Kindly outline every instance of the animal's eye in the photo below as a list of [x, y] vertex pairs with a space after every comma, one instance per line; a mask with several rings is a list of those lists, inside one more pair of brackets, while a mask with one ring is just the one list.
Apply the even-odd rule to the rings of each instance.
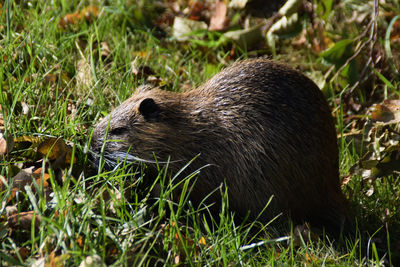
[[127, 130], [127, 128], [123, 127], [118, 127], [114, 128], [111, 128], [109, 131], [110, 134], [115, 135], [120, 135], [126, 132]]

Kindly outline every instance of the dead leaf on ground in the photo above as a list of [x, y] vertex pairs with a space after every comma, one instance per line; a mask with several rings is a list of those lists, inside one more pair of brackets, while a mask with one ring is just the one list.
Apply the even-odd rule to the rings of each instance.
[[371, 112], [371, 116], [374, 121], [379, 121], [391, 124], [392, 123], [399, 123], [400, 121], [400, 100], [388, 100], [390, 99], [386, 100], [382, 103], [375, 106], [375, 109]]
[[81, 17], [83, 17], [87, 22], [91, 22], [96, 18], [99, 16], [100, 12], [99, 8], [96, 6], [89, 6], [85, 8], [80, 12]]
[[29, 168], [23, 169], [18, 173], [11, 179], [13, 183], [12, 186], [12, 197], [15, 197], [16, 192], [22, 190], [24, 190], [24, 188], [26, 185], [30, 185], [32, 183], [32, 179], [33, 169], [35, 167], [31, 167]]
[[[44, 141], [40, 143], [37, 150], [42, 156], [46, 157], [50, 160], [57, 160], [62, 161], [68, 164], [72, 163], [71, 162], [72, 156], [72, 148], [66, 144], [64, 140], [60, 138], [51, 137], [44, 140]], [[74, 158], [74, 163], [76, 162], [76, 158]]]
[[3, 111], [1, 105], [0, 106], [0, 131], [4, 131], [4, 124]]
[[46, 74], [44, 77], [44, 83], [48, 85], [54, 85], [57, 81], [57, 75], [49, 73], [50, 74]]
[[[30, 250], [24, 247], [20, 247], [19, 249], [18, 247], [18, 253], [22, 260], [23, 260], [27, 259], [30, 253]], [[16, 255], [13, 255], [13, 258], [17, 260], [20, 258]]]
[[243, 48], [247, 47], [248, 48], [258, 43], [264, 39], [264, 38], [261, 31], [263, 24], [260, 24], [253, 27], [246, 29], [231, 31], [224, 33], [224, 36], [233, 41], [241, 47]]
[[190, 36], [192, 32], [199, 30], [206, 30], [208, 27], [206, 23], [202, 21], [196, 21], [188, 19], [177, 17], [175, 17], [173, 27], [173, 36], [179, 41], [185, 41], [189, 40], [191, 36]]
[[215, 7], [212, 16], [210, 20], [209, 30], [214, 31], [218, 31], [225, 30], [227, 27], [229, 23], [228, 24], [227, 12], [227, 8], [226, 4], [224, 0], [216, 0]]
[[6, 207], [6, 213], [7, 217], [11, 217], [10, 216], [18, 213], [18, 208], [16, 203], [15, 205], [7, 206]]
[[41, 155], [46, 157], [47, 156], [49, 160], [54, 160], [62, 156], [65, 156], [66, 152], [66, 145], [64, 141], [60, 138], [54, 138], [52, 137], [47, 139], [40, 143], [37, 150]]
[[100, 54], [103, 59], [104, 60], [110, 56], [111, 54], [109, 46], [107, 42], [101, 42], [100, 45], [100, 52], [101, 50]]
[[341, 186], [342, 188], [346, 185], [351, 181], [351, 175], [348, 175], [342, 179]]
[[184, 15], [188, 15], [190, 20], [199, 21], [203, 16], [202, 12], [208, 9], [208, 6], [204, 3], [206, 2], [196, 1], [192, 1], [194, 0], [190, 1], [190, 6], [183, 10]]
[[30, 230], [33, 222], [34, 220], [35, 225], [35, 229], [37, 230], [41, 222], [41, 217], [33, 211], [29, 211], [27, 212], [23, 212], [15, 214], [12, 215], [8, 217], [8, 221], [9, 227], [13, 230], [18, 230], [22, 229], [26, 230]]
[[9, 153], [13, 150], [14, 144], [14, 140], [13, 136], [12, 136], [8, 134], [7, 135], [3, 134], [0, 133], [0, 157]]
[[75, 25], [84, 20], [89, 23], [99, 16], [100, 12], [99, 8], [96, 6], [89, 6], [80, 11], [78, 10], [72, 13], [70, 13], [61, 18], [58, 24], [59, 27], [64, 29], [70, 26]]
[[29, 168], [23, 169], [16, 175], [12, 179], [13, 183], [12, 186], [11, 195], [9, 201], [15, 197], [17, 192], [20, 191], [25, 192], [25, 186], [32, 186], [32, 190], [35, 192], [37, 191], [35, 187], [32, 183], [34, 178], [36, 183], [40, 188], [41, 186], [46, 198], [48, 198], [51, 192], [51, 188], [49, 184], [50, 175], [47, 173], [42, 173], [42, 168], [38, 168], [37, 170], [33, 171], [33, 167]]
[[47, 267], [64, 267], [65, 265], [65, 261], [71, 256], [68, 254], [63, 254], [56, 256], [54, 249], [50, 254], [45, 260], [45, 262], [44, 266]]
[[38, 186], [43, 188], [44, 193], [46, 197], [47, 198], [48, 198], [51, 192], [51, 188], [49, 182], [50, 178], [50, 174], [44, 172], [42, 168], [37, 168], [32, 174], [35, 179]]
[[4, 176], [0, 175], [0, 191], [2, 191], [6, 188], [5, 183], [7, 182]]

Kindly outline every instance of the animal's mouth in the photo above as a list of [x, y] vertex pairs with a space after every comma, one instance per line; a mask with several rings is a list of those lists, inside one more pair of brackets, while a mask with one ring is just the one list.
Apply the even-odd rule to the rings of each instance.
[[115, 151], [111, 152], [107, 152], [107, 151], [102, 154], [94, 151], [89, 151], [88, 157], [89, 161], [92, 165], [98, 169], [101, 164], [103, 168], [108, 170], [112, 170], [117, 168], [125, 164], [139, 164], [143, 163], [150, 164], [165, 164], [175, 162], [179, 161], [160, 161], [156, 159], [144, 159], [137, 156], [133, 155], [128, 152]]
[[122, 165], [127, 164], [134, 164], [134, 163], [138, 164], [141, 162], [147, 162], [126, 152], [120, 152], [118, 151], [110, 153], [111, 152], [104, 152], [103, 154], [93, 151], [89, 151], [88, 156], [89, 161], [92, 165], [98, 169], [100, 165], [101, 167], [107, 170], [112, 170], [117, 168]]

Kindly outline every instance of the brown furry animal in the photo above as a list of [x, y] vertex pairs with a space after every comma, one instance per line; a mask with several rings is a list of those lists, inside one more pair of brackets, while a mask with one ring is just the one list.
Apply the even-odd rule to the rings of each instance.
[[[272, 218], [281, 213], [298, 223], [307, 221], [313, 226], [324, 226], [329, 231], [339, 232], [342, 227], [348, 227], [350, 221], [347, 203], [340, 189], [338, 174], [338, 153], [335, 128], [329, 107], [322, 93], [314, 83], [299, 72], [266, 59], [261, 58], [238, 62], [225, 69], [201, 86], [188, 92], [180, 93], [163, 91], [159, 89], [141, 90], [112, 111], [111, 115], [102, 120], [94, 130], [91, 149], [98, 156], [108, 130], [107, 139], [122, 140], [118, 142], [106, 142], [104, 158], [112, 165], [119, 159], [152, 161], [154, 153], [160, 161], [167, 160], [170, 156], [172, 170], [177, 171], [188, 161], [200, 154], [190, 167], [194, 170], [209, 164], [211, 166], [202, 169], [191, 195], [191, 200], [195, 203], [199, 203], [211, 192], [225, 182], [228, 189], [229, 204], [236, 217], [243, 218], [249, 213], [249, 219], [255, 219], [273, 194], [272, 203], [258, 219], [262, 222], [267, 222]], [[218, 211], [218, 205], [221, 201], [219, 193], [214, 193], [207, 203], [216, 202], [214, 213]]]

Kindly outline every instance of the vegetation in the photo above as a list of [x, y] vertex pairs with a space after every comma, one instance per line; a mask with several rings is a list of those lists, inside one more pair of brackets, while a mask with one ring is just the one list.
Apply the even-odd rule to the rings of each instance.
[[[2, 266], [39, 264], [76, 266], [85, 260], [96, 265], [241, 265], [394, 265], [400, 262], [400, 192], [399, 134], [400, 3], [395, 0], [319, 0], [289, 1], [289, 8], [267, 19], [255, 16], [265, 8], [243, 7], [233, 1], [87, 1], [83, 0], [25, 1], [6, 0], [0, 3], [0, 234], [0, 258]], [[287, 237], [276, 237], [267, 225], [261, 228], [262, 233], [254, 239], [252, 231], [261, 227], [254, 222], [239, 226], [234, 224], [227, 198], [219, 220], [205, 220], [187, 198], [187, 191], [176, 191], [178, 174], [168, 172], [168, 166], [160, 168], [159, 176], [148, 181], [144, 171], [147, 166], [123, 164], [113, 171], [95, 170], [94, 176], [83, 173], [89, 166], [85, 152], [95, 123], [134, 92], [135, 88], [146, 82], [171, 90], [186, 90], [194, 87], [237, 59], [266, 55], [303, 71], [318, 84], [327, 97], [337, 122], [342, 187], [352, 206], [358, 225], [357, 237], [339, 245], [327, 239], [293, 233]], [[149, 191], [158, 181], [161, 185], [160, 200], [150, 200]], [[197, 179], [195, 173], [179, 181], [186, 188]]]

